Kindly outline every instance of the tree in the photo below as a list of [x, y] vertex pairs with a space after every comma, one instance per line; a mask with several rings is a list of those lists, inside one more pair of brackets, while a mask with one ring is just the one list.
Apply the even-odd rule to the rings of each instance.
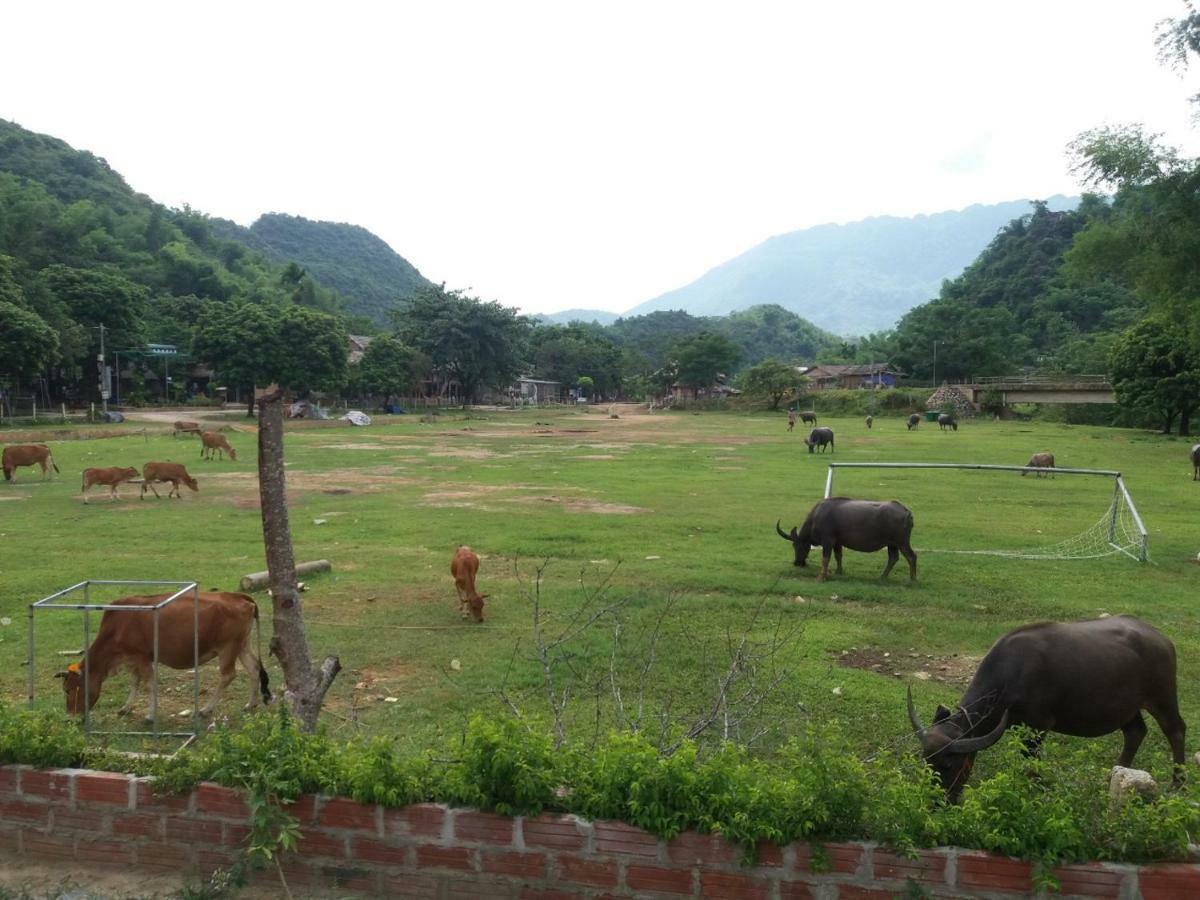
[[580, 396], [587, 398], [593, 395], [594, 389], [594, 379], [586, 375], [578, 377], [577, 386], [580, 392]]
[[700, 388], [710, 386], [716, 381], [717, 375], [729, 373], [741, 355], [741, 350], [726, 337], [710, 332], [703, 332], [697, 335], [679, 340], [673, 348], [677, 366], [677, 378], [681, 384], [692, 387], [695, 396]]
[[[60, 265], [54, 265], [42, 270], [39, 279], [52, 298], [66, 310], [72, 320], [88, 329], [103, 325], [106, 329], [106, 345], [112, 348], [141, 347], [145, 340], [143, 319], [149, 298], [147, 289], [119, 275], [97, 269], [81, 269]], [[97, 332], [90, 338], [93, 349], [98, 349], [99, 337]]]
[[1014, 315], [1005, 307], [981, 309], [963, 300], [940, 298], [911, 310], [902, 318], [895, 331], [893, 362], [920, 380], [929, 380], [935, 377], [933, 364], [934, 342], [938, 344], [936, 374], [938, 380], [1002, 374], [1022, 362], [1028, 356], [1029, 340], [1021, 333]]
[[794, 393], [799, 393], [805, 380], [796, 370], [794, 366], [769, 358], [742, 372], [739, 381], [742, 390], [749, 396], [768, 399], [770, 410], [777, 410], [780, 402], [784, 397]]
[[475, 400], [483, 387], [506, 388], [513, 382], [525, 366], [530, 324], [526, 318], [494, 301], [485, 302], [456, 290], [447, 291], [445, 285], [420, 289], [393, 312], [397, 338], [428, 356], [433, 367], [460, 384], [466, 403]]
[[1110, 375], [1118, 403], [1127, 410], [1146, 413], [1153, 411], [1162, 422], [1162, 433], [1169, 433], [1175, 418], [1179, 417], [1179, 435], [1190, 433], [1190, 415], [1200, 404], [1200, 358], [1184, 327], [1176, 321], [1159, 316], [1146, 318], [1120, 336], [1113, 346], [1110, 358]]
[[12, 303], [0, 301], [0, 370], [16, 375], [31, 375], [48, 365], [57, 354], [59, 343], [57, 334], [39, 316]]
[[360, 361], [351, 367], [359, 387], [366, 392], [384, 395], [385, 403], [391, 396], [413, 393], [429, 362], [423, 356], [392, 335], [382, 335], [374, 338], [366, 348]]
[[620, 388], [622, 383], [621, 352], [614, 342], [597, 326], [578, 323], [567, 325], [546, 325], [535, 327], [531, 335], [530, 357], [534, 371], [539, 377], [572, 386], [584, 375], [592, 380], [596, 393], [602, 396], [614, 395]]

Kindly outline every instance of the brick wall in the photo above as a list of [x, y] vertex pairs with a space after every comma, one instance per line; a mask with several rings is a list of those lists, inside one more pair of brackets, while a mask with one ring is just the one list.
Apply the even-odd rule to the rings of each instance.
[[[905, 892], [913, 881], [934, 897], [1026, 897], [1032, 890], [1030, 863], [951, 848], [923, 851], [913, 859], [865, 842], [760, 847], [756, 867], [740, 866], [738, 849], [717, 836], [686, 833], [669, 842], [622, 823], [585, 821], [569, 814], [510, 818], [429, 804], [397, 809], [361, 805], [342, 798], [305, 796], [291, 808], [304, 830], [298, 853], [287, 856], [284, 865], [291, 887], [337, 887], [388, 896], [443, 899], [488, 897], [527, 898], [689, 897], [788, 900], [795, 898], [883, 900]], [[38, 770], [21, 766], [0, 767], [0, 853], [19, 856], [76, 861], [88, 865], [207, 875], [213, 868], [230, 863], [248, 834], [246, 805], [238, 792], [207, 783], [184, 796], [155, 796], [152, 779], [83, 770]], [[1188, 864], [1145, 866], [1090, 864], [1056, 869], [1064, 897], [1163, 898], [1200, 897], [1200, 866]]]

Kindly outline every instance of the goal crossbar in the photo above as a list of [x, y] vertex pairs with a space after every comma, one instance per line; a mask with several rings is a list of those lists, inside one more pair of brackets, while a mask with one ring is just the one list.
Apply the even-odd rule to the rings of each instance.
[[[1088, 558], [1118, 552], [1140, 562], [1148, 561], [1148, 533], [1119, 471], [1081, 468], [1053, 468], [991, 464], [884, 462], [871, 463], [853, 462], [829, 462], [824, 497], [828, 500], [832, 495], [834, 470], [838, 468], [879, 469], [946, 469], [1012, 471], [1024, 473], [1104, 476], [1115, 479], [1113, 499], [1109, 511], [1097, 526], [1107, 525], [1107, 540], [1103, 542], [1112, 549], [1103, 554], [1088, 554]], [[1118, 518], [1122, 502], [1131, 519], [1131, 542], [1123, 545], [1116, 542]], [[986, 551], [957, 550], [945, 552], [1024, 556], [1028, 558], [1055, 558], [1048, 555]]]

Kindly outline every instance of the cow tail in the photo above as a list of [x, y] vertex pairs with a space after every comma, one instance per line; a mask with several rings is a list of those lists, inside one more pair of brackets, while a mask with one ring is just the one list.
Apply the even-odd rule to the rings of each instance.
[[59, 468], [53, 459], [52, 454], [49, 459], [49, 460], [56, 474], [61, 474]]
[[264, 702], [269, 704], [272, 700], [272, 696], [269, 686], [269, 678], [263, 662], [261, 642], [261, 631], [259, 621], [259, 609], [256, 602], [254, 605], [254, 613], [256, 637], [258, 653], [258, 660], [259, 670], [258, 674], [261, 693]]

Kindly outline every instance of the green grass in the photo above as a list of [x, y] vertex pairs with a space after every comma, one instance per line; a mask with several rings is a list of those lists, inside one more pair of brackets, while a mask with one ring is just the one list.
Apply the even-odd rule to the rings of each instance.
[[[360, 430], [333, 422], [297, 427], [286, 436], [291, 521], [297, 559], [331, 558], [334, 574], [312, 578], [304, 604], [314, 656], [337, 653], [345, 668], [330, 695], [328, 725], [337, 732], [389, 733], [408, 747], [426, 747], [458, 734], [473, 711], [502, 711], [501, 685], [526, 714], [547, 715], [540, 668], [534, 659], [528, 586], [536, 568], [549, 558], [542, 590], [551, 635], [608, 578], [600, 603], [621, 601], [621, 683], [630, 701], [650, 632], [669, 601], [648, 684], [651, 712], [686, 725], [704, 706], [736, 640], [748, 629], [758, 641], [780, 631], [794, 634], [772, 661], [784, 671], [779, 689], [757, 718], [769, 747], [809, 719], [837, 718], [862, 748], [908, 744], [903, 685], [912, 682], [922, 714], [958, 698], [962, 686], [934, 679], [965, 670], [1007, 629], [1032, 621], [1133, 612], [1160, 628], [1177, 643], [1184, 719], [1200, 723], [1200, 632], [1195, 617], [1196, 497], [1185, 441], [1134, 431], [1078, 426], [978, 421], [944, 433], [926, 423], [910, 434], [901, 415], [880, 416], [869, 432], [858, 418], [829, 420], [838, 435], [836, 456], [806, 453], [801, 429], [788, 434], [783, 415], [661, 413], [609, 419], [602, 410], [443, 414], [427, 424], [414, 416]], [[196, 439], [174, 439], [150, 427], [150, 434], [52, 444], [62, 475], [46, 484], [29, 468], [0, 489], [0, 612], [13, 621], [0, 629], [0, 692], [11, 701], [24, 698], [26, 604], [85, 578], [197, 580], [203, 588], [235, 589], [240, 575], [265, 568], [256, 493], [253, 434], [229, 432], [240, 461], [201, 462]], [[793, 568], [791, 548], [773, 533], [776, 518], [790, 529], [822, 494], [828, 461], [930, 461], [1020, 464], [1040, 449], [1054, 452], [1060, 466], [1120, 469], [1150, 532], [1150, 565], [1119, 556], [1087, 561], [1036, 561], [922, 552], [918, 585], [909, 586], [903, 559], [887, 583], [877, 580], [886, 556], [845, 553], [846, 575], [817, 584], [817, 567]], [[902, 501], [914, 511], [917, 550], [1015, 548], [1055, 543], [1088, 528], [1108, 508], [1112, 481], [1080, 477], [1022, 478], [1013, 473], [838, 471], [834, 493]], [[574, 670], [567, 726], [579, 737], [614, 721], [608, 672], [616, 618], [606, 617], [568, 645]], [[92, 465], [141, 465], [151, 459], [185, 461], [201, 488], [180, 501], [138, 500], [136, 485], [115, 505], [96, 490], [90, 506], [79, 503], [79, 472]], [[55, 651], [81, 646], [81, 620], [75, 612], [38, 614], [38, 701], [60, 704]], [[483, 626], [461, 622], [448, 566], [453, 549], [463, 542], [481, 553], [480, 590], [490, 594]], [[191, 707], [189, 682], [176, 676], [163, 704], [170, 713]], [[835, 661], [849, 649], [882, 661], [880, 670], [848, 668]], [[1139, 762], [1165, 763], [1165, 743], [1154, 727]], [[221, 709], [235, 718], [250, 684], [242, 676]], [[124, 701], [124, 685], [113, 685], [101, 702], [103, 719]], [[270, 623], [268, 598], [259, 594], [266, 642]], [[929, 681], [911, 675], [928, 663]]]

